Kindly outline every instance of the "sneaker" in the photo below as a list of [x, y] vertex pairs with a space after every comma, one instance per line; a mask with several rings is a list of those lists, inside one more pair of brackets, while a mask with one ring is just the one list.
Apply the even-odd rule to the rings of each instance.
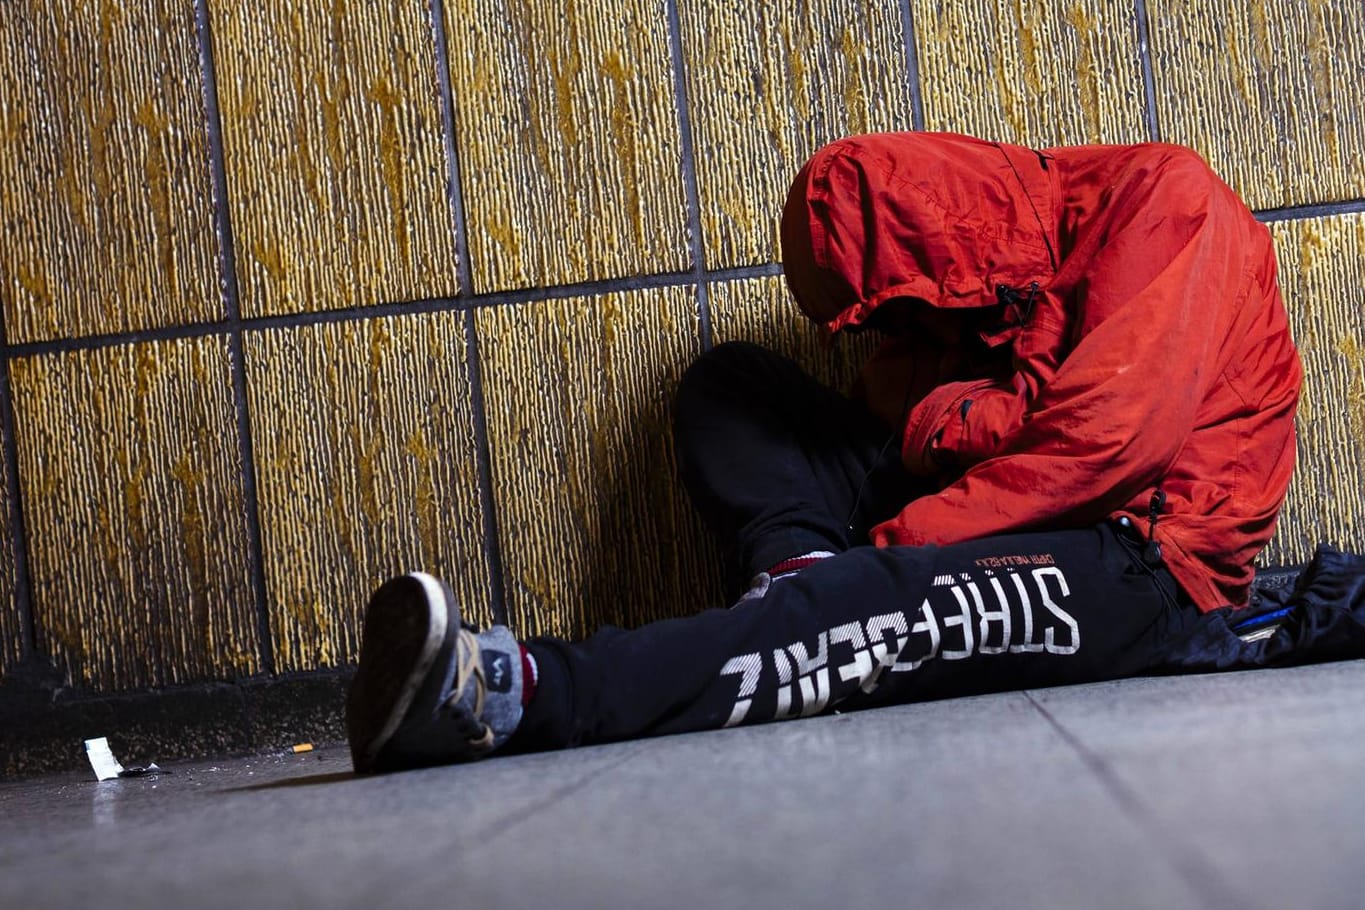
[[359, 667], [348, 693], [346, 719], [355, 772], [365, 774], [473, 760], [488, 754], [508, 740], [521, 717], [522, 672], [519, 646], [509, 629], [498, 625], [479, 635], [462, 622], [450, 587], [423, 572], [390, 579], [373, 593], [366, 610]]

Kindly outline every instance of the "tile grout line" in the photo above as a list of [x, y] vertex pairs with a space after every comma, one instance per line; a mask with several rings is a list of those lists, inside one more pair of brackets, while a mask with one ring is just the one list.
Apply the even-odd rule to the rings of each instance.
[[[488, 308], [621, 291], [685, 285], [696, 280], [691, 273], [663, 273], [654, 275], [542, 288], [532, 288], [473, 296], [460, 293], [452, 297], [427, 298], [239, 319], [243, 332], [301, 328], [318, 325], [456, 310]], [[191, 323], [102, 335], [62, 338], [10, 346], [6, 356], [12, 358], [95, 349], [143, 342], [192, 338], [231, 330], [231, 320], [209, 323]]]
[[458, 289], [457, 296], [461, 299], [472, 297], [472, 268], [460, 170], [457, 152], [453, 93], [450, 76], [447, 38], [445, 30], [444, 0], [430, 0], [429, 4], [442, 122], [442, 137], [447, 166], [447, 201], [450, 208], [451, 225], [455, 243]]
[[238, 454], [242, 464], [242, 481], [248, 540], [248, 568], [252, 592], [256, 605], [256, 622], [262, 673], [274, 676], [276, 668], [265, 577], [264, 554], [253, 440], [251, 433], [243, 339], [244, 327], [240, 304], [240, 293], [235, 270], [235, 244], [229, 209], [224, 147], [208, 0], [194, 0], [209, 147], [209, 159], [215, 206], [215, 217], [220, 249], [219, 263], [237, 423]]
[[[698, 282], [698, 270], [633, 276], [544, 287], [490, 292], [478, 295], [461, 292], [455, 297], [427, 298], [311, 312], [229, 319], [220, 322], [183, 324], [117, 333], [71, 337], [9, 345], [0, 343], [0, 353], [5, 361], [19, 358], [91, 350], [150, 341], [177, 340], [239, 330], [243, 333], [454, 310], [472, 310], [618, 292], [685, 286]], [[1310, 204], [1253, 211], [1256, 218], [1267, 223], [1365, 213], [1365, 198]], [[703, 275], [707, 283], [744, 280], [750, 278], [780, 276], [783, 272], [779, 262], [708, 270]]]
[[709, 350], [714, 343], [709, 298], [709, 284], [713, 277], [706, 270], [704, 243], [701, 230], [699, 189], [696, 171], [696, 162], [686, 81], [686, 67], [683, 53], [681, 21], [678, 0], [668, 0], [667, 5], [669, 47], [672, 60], [674, 96], [678, 115], [681, 164], [685, 195], [686, 217], [692, 266], [691, 273], [696, 285], [700, 340], [703, 351]]
[[474, 428], [480, 504], [483, 515], [483, 529], [486, 562], [490, 583], [489, 595], [491, 612], [495, 623], [506, 625], [509, 620], [503, 564], [500, 547], [499, 526], [493, 489], [491, 445], [489, 439], [485, 397], [483, 393], [482, 370], [478, 337], [474, 309], [466, 309], [464, 313], [464, 330], [470, 386], [472, 419]]
[[[145, 342], [196, 338], [240, 328], [243, 333], [463, 309], [472, 310], [618, 292], [674, 287], [692, 284], [698, 280], [695, 270], [625, 277], [545, 287], [489, 292], [484, 294], [399, 301], [336, 309], [182, 324], [99, 335], [76, 336], [16, 344], [0, 343], [0, 358], [5, 361], [43, 355], [78, 352]], [[1365, 198], [1254, 210], [1256, 219], [1268, 223], [1365, 213]], [[714, 269], [705, 272], [707, 283], [714, 283], [783, 275], [781, 263], [764, 264]]]
[[[26, 663], [37, 660], [36, 627], [29, 575], [27, 538], [22, 501], [9, 358], [0, 363], [0, 438], [3, 442], [3, 454], [7, 493], [9, 501], [8, 516], [14, 565], [13, 594], [19, 621], [19, 662]], [[4, 345], [7, 335], [3, 310], [0, 307], [0, 345]]]
[[1257, 219], [1265, 223], [1270, 223], [1293, 220], [1304, 220], [1312, 218], [1339, 215], [1365, 213], [1365, 198], [1336, 203], [1308, 204], [1297, 206], [1288, 206], [1280, 208], [1259, 210], [1254, 213]]
[[1161, 825], [1136, 794], [1101, 757], [1088, 747], [1037, 700], [1031, 691], [1025, 690], [1020, 692], [1033, 708], [1077, 756], [1085, 767], [1095, 776], [1103, 790], [1120, 805], [1130, 820], [1142, 830], [1191, 891], [1209, 908], [1243, 906], [1246, 900], [1232, 888], [1218, 869], [1206, 861], [1198, 851], [1184, 844], [1173, 844], [1168, 832], [1161, 830]]
[[912, 129], [922, 132], [925, 128], [925, 117], [913, 6], [913, 0], [900, 0], [899, 5], [904, 37], [904, 46], [907, 71], [907, 77], [911, 98], [911, 107]]
[[1151, 54], [1151, 32], [1146, 0], [1134, 0], [1135, 23], [1137, 34], [1140, 65], [1143, 79], [1147, 126], [1150, 141], [1162, 142], [1157, 109], [1155, 82]]
[[478, 480], [478, 496], [482, 520], [484, 566], [489, 580], [489, 607], [495, 623], [508, 624], [508, 613], [496, 502], [493, 490], [492, 458], [475, 313], [471, 256], [455, 126], [455, 106], [450, 71], [444, 0], [430, 0], [429, 7], [441, 110], [443, 143], [447, 165], [447, 196], [455, 245], [458, 288], [455, 300], [457, 309], [463, 309], [463, 327]]
[[[328, 310], [245, 318], [237, 322], [244, 333], [455, 310], [474, 310], [618, 292], [687, 286], [698, 281], [695, 272], [673, 272], [539, 288], [531, 288], [478, 295], [420, 299]], [[10, 346], [5, 352], [5, 359], [91, 350], [142, 342], [194, 338], [232, 330], [233, 322], [227, 320], [211, 323], [193, 323], [111, 334], [56, 339]], [[708, 282], [713, 283], [782, 275], [782, 267], [777, 262], [713, 270], [707, 273]]]

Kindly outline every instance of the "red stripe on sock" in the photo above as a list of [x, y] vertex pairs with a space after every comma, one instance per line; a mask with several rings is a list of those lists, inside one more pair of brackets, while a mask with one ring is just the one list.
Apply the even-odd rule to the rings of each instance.
[[785, 573], [797, 571], [820, 561], [827, 557], [821, 556], [804, 556], [786, 559], [776, 564], [768, 569], [768, 575], [773, 576]]
[[538, 686], [538, 669], [535, 661], [525, 645], [519, 643], [520, 654], [522, 665], [522, 684], [521, 703], [524, 708], [529, 704]]

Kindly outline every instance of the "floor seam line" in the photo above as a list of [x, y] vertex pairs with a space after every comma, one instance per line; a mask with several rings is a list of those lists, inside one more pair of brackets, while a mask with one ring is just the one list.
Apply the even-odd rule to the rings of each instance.
[[610, 763], [568, 783], [535, 801], [533, 805], [514, 811], [497, 823], [496, 830], [481, 840], [477, 847], [471, 853], [479, 852], [548, 807], [558, 803], [624, 764], [645, 750], [642, 743], [628, 750], [625, 755]]
[[1171, 837], [1134, 791], [1122, 781], [1112, 767], [1068, 729], [1027, 690], [1020, 692], [1033, 708], [1077, 756], [1085, 767], [1097, 778], [1103, 790], [1119, 803], [1127, 816], [1153, 844], [1177, 875], [1202, 904], [1211, 910], [1229, 906], [1245, 906], [1246, 896], [1235, 891], [1225, 880], [1221, 872], [1201, 853], [1183, 843], [1173, 844]]

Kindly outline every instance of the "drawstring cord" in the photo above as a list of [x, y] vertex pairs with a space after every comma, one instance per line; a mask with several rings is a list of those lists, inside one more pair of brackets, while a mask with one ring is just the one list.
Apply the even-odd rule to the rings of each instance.
[[1014, 307], [1017, 321], [1014, 325], [1020, 327], [1026, 325], [1032, 316], [1040, 286], [1036, 280], [1029, 284], [1026, 296], [1019, 291], [1004, 284], [997, 284], [996, 289], [997, 298], [1002, 307]]
[[1162, 511], [1166, 503], [1166, 494], [1159, 486], [1154, 492], [1149, 503], [1147, 542], [1143, 550], [1143, 560], [1150, 565], [1155, 565], [1161, 562], [1162, 556], [1161, 545], [1155, 540], [1155, 530]]

